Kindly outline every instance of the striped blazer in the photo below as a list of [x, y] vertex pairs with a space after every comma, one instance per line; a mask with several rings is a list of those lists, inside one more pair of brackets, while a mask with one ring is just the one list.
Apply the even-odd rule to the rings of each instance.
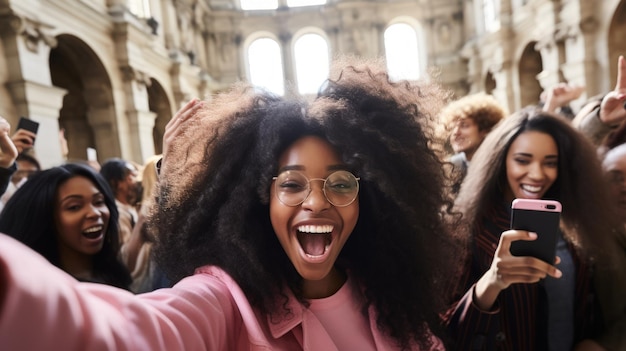
[[[490, 212], [475, 226], [470, 243], [470, 252], [456, 290], [460, 293], [445, 319], [455, 344], [455, 349], [462, 350], [548, 350], [547, 329], [548, 309], [546, 292], [541, 283], [531, 284], [513, 284], [501, 292], [491, 311], [481, 311], [473, 302], [474, 285], [478, 280], [490, 267], [502, 232], [508, 230], [510, 225], [510, 207], [503, 205]], [[593, 290], [591, 265], [581, 259], [572, 245], [568, 245], [576, 267], [575, 302], [575, 321], [574, 342], [597, 335], [601, 328], [601, 318], [597, 316], [599, 312]]]

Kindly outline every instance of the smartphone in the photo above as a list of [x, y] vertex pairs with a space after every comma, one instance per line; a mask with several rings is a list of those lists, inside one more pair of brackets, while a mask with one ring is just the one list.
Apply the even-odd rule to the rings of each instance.
[[556, 245], [559, 233], [560, 216], [562, 209], [560, 202], [553, 200], [515, 199], [512, 203], [511, 229], [524, 230], [531, 231], [537, 233], [537, 239], [533, 241], [516, 240], [511, 243], [510, 252], [516, 256], [530, 256], [538, 258], [550, 264], [554, 263], [556, 252]]
[[33, 132], [35, 134], [37, 134], [39, 123], [30, 119], [24, 117], [20, 117], [16, 130], [21, 129], [22, 129]]
[[97, 152], [95, 148], [88, 147], [86, 150], [87, 154], [87, 160], [89, 161], [93, 161], [97, 162]]

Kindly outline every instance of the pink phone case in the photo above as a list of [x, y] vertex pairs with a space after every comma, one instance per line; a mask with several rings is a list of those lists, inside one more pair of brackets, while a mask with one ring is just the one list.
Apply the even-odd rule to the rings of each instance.
[[558, 201], [552, 200], [515, 199], [512, 204], [511, 221], [511, 229], [525, 230], [537, 233], [538, 237], [535, 241], [528, 241], [518, 240], [511, 243], [511, 253], [516, 256], [533, 256], [551, 264], [554, 264], [556, 245], [559, 231], [560, 217], [562, 206]]

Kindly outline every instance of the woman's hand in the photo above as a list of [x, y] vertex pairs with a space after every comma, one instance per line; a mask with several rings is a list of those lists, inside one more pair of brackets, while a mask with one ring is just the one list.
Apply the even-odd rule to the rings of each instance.
[[12, 140], [15, 145], [17, 149], [19, 154], [20, 154], [29, 149], [33, 148], [35, 137], [36, 139], [36, 134], [30, 131], [23, 129], [18, 129], [12, 137]]
[[9, 135], [10, 131], [10, 125], [4, 118], [0, 117], [0, 167], [7, 168], [11, 167], [15, 161], [18, 155], [18, 149]]
[[[181, 108], [166, 125], [164, 134], [163, 139], [163, 161], [167, 158], [168, 151], [173, 141], [178, 137], [179, 137], [182, 130], [181, 126], [187, 120], [191, 117], [203, 106], [203, 102], [195, 98], [194, 98]], [[164, 161], [161, 167], [166, 166]]]
[[[535, 283], [548, 276], [559, 278], [562, 276], [562, 272], [555, 267], [535, 257], [523, 256], [515, 256], [510, 253], [511, 242], [518, 240], [532, 241], [537, 239], [537, 234], [531, 232], [520, 230], [510, 230], [502, 233], [498, 246], [495, 251], [493, 260], [490, 268], [479, 280], [476, 285], [475, 292], [475, 302], [480, 309], [485, 310], [490, 310], [495, 302], [500, 292], [515, 283]], [[556, 257], [555, 264], [561, 261]]]
[[601, 107], [599, 113], [599, 117], [602, 122], [609, 125], [614, 125], [626, 120], [626, 108], [624, 104], [626, 101], [626, 62], [623, 56], [620, 56], [618, 60], [617, 82], [614, 90], [605, 95], [601, 103]]
[[560, 83], [546, 91], [546, 100], [544, 104], [543, 110], [549, 112], [556, 112], [557, 109], [564, 106], [568, 104], [572, 101], [580, 97], [583, 92], [584, 92], [585, 88], [584, 86], [576, 85], [572, 85], [565, 83]]
[[192, 116], [200, 109], [203, 104], [203, 102], [195, 98], [194, 98], [179, 110], [167, 124], [165, 128], [163, 143], [163, 152], [164, 158], [167, 154], [168, 148], [175, 139], [179, 136], [183, 122], [190, 118]]

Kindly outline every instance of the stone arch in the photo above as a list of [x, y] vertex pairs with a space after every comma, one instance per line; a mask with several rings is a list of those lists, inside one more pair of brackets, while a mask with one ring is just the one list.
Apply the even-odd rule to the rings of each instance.
[[626, 41], [623, 39], [626, 38], [626, 1], [621, 1], [617, 7], [610, 23], [608, 34], [609, 65], [610, 69], [610, 87], [614, 87], [616, 83], [617, 73], [617, 64], [619, 55], [626, 55]]
[[116, 125], [111, 81], [109, 75], [101, 61], [94, 51], [82, 40], [72, 35], [62, 34], [57, 37], [58, 45], [50, 51], [49, 62], [51, 78], [53, 85], [67, 90], [59, 116], [59, 126], [64, 129], [69, 151], [68, 160], [86, 160], [86, 147], [94, 147], [98, 152], [100, 161], [111, 157], [120, 155], [120, 149]]
[[519, 68], [520, 107], [538, 103], [540, 95], [543, 90], [537, 78], [538, 75], [543, 71], [542, 58], [540, 53], [534, 49], [536, 42], [530, 42], [524, 49], [519, 61]]
[[147, 90], [148, 98], [149, 110], [155, 113], [156, 117], [153, 132], [153, 137], [155, 154], [161, 154], [163, 151], [163, 137], [166, 125], [172, 117], [172, 108], [166, 92], [160, 83], [153, 78], [151, 78], [151, 83]]

